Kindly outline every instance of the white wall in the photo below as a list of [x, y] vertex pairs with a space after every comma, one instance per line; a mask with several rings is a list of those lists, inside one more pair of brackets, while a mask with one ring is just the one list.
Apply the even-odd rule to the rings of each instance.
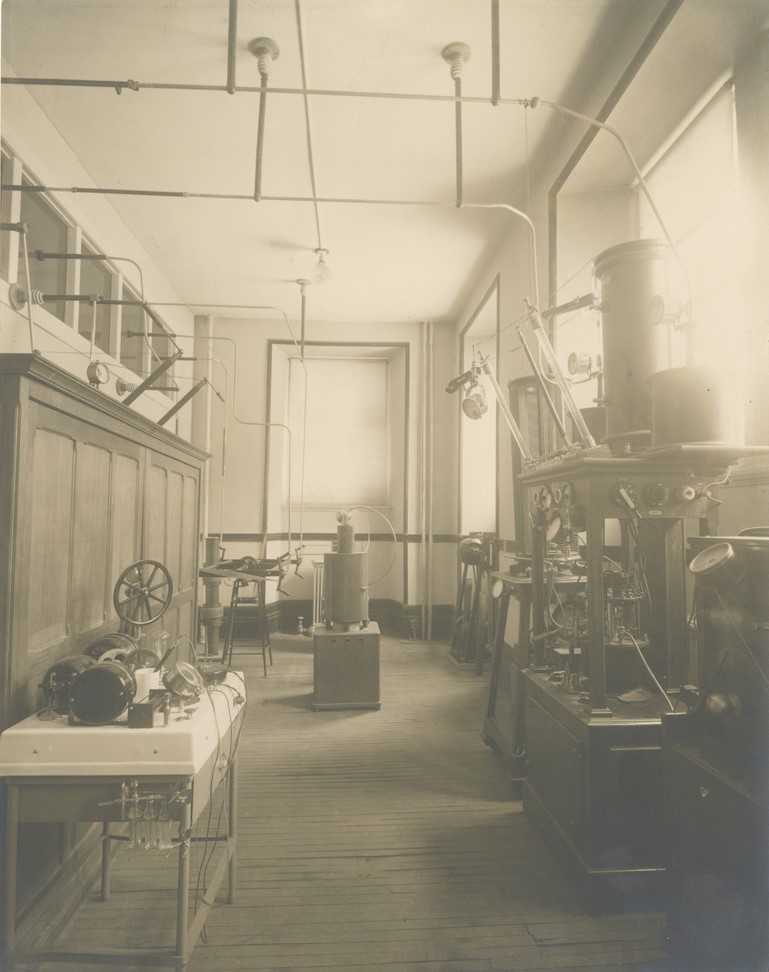
[[[211, 402], [211, 448], [213, 456], [210, 468], [209, 532], [246, 536], [226, 542], [228, 557], [264, 555], [255, 538], [265, 532], [286, 532], [286, 511], [278, 509], [274, 497], [281, 495], [283, 471], [281, 461], [285, 433], [278, 429], [271, 430], [269, 523], [264, 522], [264, 478], [266, 431], [260, 424], [268, 419], [268, 342], [291, 340], [284, 318], [266, 311], [263, 319], [217, 318], [213, 324], [213, 354], [224, 362], [230, 378], [227, 424], [226, 470], [223, 513], [220, 517], [222, 492], [221, 449], [224, 407], [213, 398]], [[399, 533], [420, 534], [422, 529], [422, 477], [421, 390], [424, 379], [423, 326], [410, 323], [377, 325], [376, 329], [341, 323], [313, 323], [309, 306], [306, 341], [345, 344], [406, 345], [394, 353], [391, 364], [390, 436], [393, 445], [390, 508], [385, 511]], [[452, 442], [454, 419], [441, 400], [434, 410], [434, 453], [435, 457], [433, 530], [438, 534], [456, 529], [456, 449]], [[404, 591], [403, 546], [398, 543], [394, 562], [386, 578], [371, 591], [371, 596], [421, 604], [419, 543], [409, 543], [408, 588]], [[311, 597], [312, 558], [320, 558], [331, 543], [322, 543], [307, 549], [301, 571], [303, 578], [291, 576], [284, 587], [296, 598]], [[446, 558], [436, 553], [433, 603], [454, 603], [453, 544], [450, 569], [446, 569]], [[450, 329], [434, 328], [436, 401], [450, 375], [443, 377], [451, 341]], [[303, 519], [304, 532], [336, 534], [335, 510], [305, 511]], [[392, 559], [393, 547], [389, 539], [371, 545], [368, 576], [373, 579], [383, 574]], [[406, 415], [406, 399], [394, 400], [396, 389], [408, 385], [408, 447], [405, 456], [399, 439]], [[369, 514], [371, 531], [389, 535], [389, 528], [379, 516]], [[265, 555], [274, 556], [286, 549], [285, 542], [270, 542]], [[285, 382], [286, 376], [272, 370], [272, 385]], [[298, 543], [299, 518], [292, 513], [292, 529]], [[293, 334], [299, 335], [299, 322], [289, 319]], [[205, 353], [206, 336], [199, 341], [199, 353]], [[365, 520], [360, 516], [361, 530], [366, 533]], [[273, 355], [274, 363], [285, 356]]]

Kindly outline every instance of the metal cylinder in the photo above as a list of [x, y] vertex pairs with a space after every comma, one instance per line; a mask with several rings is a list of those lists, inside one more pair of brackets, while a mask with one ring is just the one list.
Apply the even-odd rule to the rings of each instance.
[[326, 625], [359, 623], [368, 620], [367, 554], [362, 552], [355, 553], [324, 553], [324, 618]]
[[71, 718], [90, 725], [104, 725], [118, 718], [125, 710], [136, 694], [136, 682], [134, 676], [125, 665], [116, 661], [105, 661], [85, 669], [78, 674], [71, 684], [69, 705]]
[[681, 443], [713, 443], [740, 446], [745, 442], [745, 412], [743, 396], [727, 388], [727, 383], [717, 370], [703, 366], [686, 366], [658, 372], [650, 377], [647, 383], [651, 393], [651, 419], [652, 445], [657, 446]]
[[354, 539], [355, 531], [352, 523], [340, 523], [337, 528], [337, 553], [352, 553], [354, 550]]
[[607, 407], [607, 437], [609, 441], [647, 436], [651, 426], [650, 394], [645, 380], [654, 373], [670, 368], [672, 363], [672, 300], [669, 269], [669, 249], [665, 244], [654, 240], [637, 240], [611, 247], [594, 259], [594, 274], [600, 286], [600, 301], [602, 321], [603, 364]]

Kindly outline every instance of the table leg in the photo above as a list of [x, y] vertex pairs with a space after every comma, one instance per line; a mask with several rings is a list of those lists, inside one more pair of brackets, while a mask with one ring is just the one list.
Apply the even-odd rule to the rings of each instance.
[[177, 901], [176, 952], [177, 959], [185, 960], [187, 951], [189, 888], [190, 861], [191, 843], [191, 796], [185, 801], [183, 814], [180, 824], [180, 836], [178, 870]]
[[110, 892], [110, 867], [111, 857], [110, 822], [104, 822], [102, 833], [102, 851], [101, 874], [101, 900], [105, 901], [109, 900]]
[[237, 808], [237, 755], [232, 760], [229, 769], [229, 806], [228, 829], [228, 848], [231, 854], [228, 867], [228, 895], [227, 902], [232, 905], [235, 901], [236, 863]]
[[7, 783], [7, 792], [5, 851], [4, 910], [4, 934], [5, 948], [8, 953], [12, 953], [15, 943], [16, 917], [16, 893], [18, 826], [18, 802], [19, 794], [18, 787], [11, 783]]

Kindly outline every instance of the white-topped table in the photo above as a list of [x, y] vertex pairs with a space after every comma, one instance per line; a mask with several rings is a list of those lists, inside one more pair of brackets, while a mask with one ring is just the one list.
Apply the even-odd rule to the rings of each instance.
[[[230, 672], [223, 683], [211, 686], [191, 711], [173, 711], [166, 726], [160, 713], [153, 728], [129, 728], [125, 720], [102, 726], [70, 724], [66, 716], [47, 721], [33, 715], [0, 734], [0, 773], [7, 786], [3, 925], [7, 965], [38, 962], [126, 964], [127, 957], [140, 954], [130, 949], [68, 951], [59, 949], [16, 951], [16, 887], [18, 826], [23, 823], [99, 822], [103, 823], [101, 882], [102, 901], [110, 894], [110, 852], [112, 841], [130, 839], [124, 835], [110, 833], [111, 823], [128, 821], [139, 810], [163, 808], [164, 828], [157, 825], [157, 833], [179, 830], [171, 846], [178, 847], [176, 947], [141, 952], [141, 962], [181, 969], [187, 964], [213, 901], [227, 871], [228, 875], [228, 904], [234, 901], [237, 798], [236, 757], [247, 692], [241, 673]], [[195, 915], [188, 922], [191, 827], [221, 783], [228, 787], [229, 814], [226, 836], [216, 837], [227, 844]], [[142, 821], [141, 840], [156, 832]]]

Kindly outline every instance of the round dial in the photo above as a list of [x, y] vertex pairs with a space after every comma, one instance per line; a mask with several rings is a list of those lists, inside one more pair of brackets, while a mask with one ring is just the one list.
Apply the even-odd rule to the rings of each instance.
[[492, 583], [490, 592], [492, 597], [496, 599], [500, 597], [504, 590], [504, 582], [499, 578], [495, 578]]
[[106, 383], [110, 377], [110, 372], [108, 367], [105, 363], [95, 360], [89, 363], [87, 367], [87, 376], [90, 383], [97, 386]]

